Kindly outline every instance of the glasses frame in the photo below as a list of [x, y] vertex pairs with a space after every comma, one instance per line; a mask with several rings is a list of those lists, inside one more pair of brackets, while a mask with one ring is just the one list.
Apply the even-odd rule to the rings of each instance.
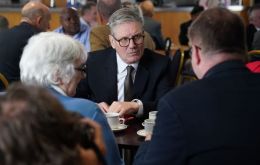
[[73, 68], [77, 71], [79, 71], [85, 75], [87, 74], [87, 66], [88, 65], [84, 64], [79, 67], [75, 67]]
[[[144, 31], [140, 33], [135, 35], [130, 38], [124, 37], [120, 39], [118, 39], [113, 35], [111, 35], [119, 44], [121, 47], [128, 47], [130, 43], [130, 40], [133, 40], [133, 42], [135, 45], [139, 45], [144, 43], [144, 39], [145, 35], [144, 36]], [[138, 36], [142, 37], [142, 39], [143, 39], [141, 43], [136, 43], [135, 39], [133, 38], [137, 37]], [[128, 39], [128, 44], [122, 46], [121, 41], [124, 39]]]

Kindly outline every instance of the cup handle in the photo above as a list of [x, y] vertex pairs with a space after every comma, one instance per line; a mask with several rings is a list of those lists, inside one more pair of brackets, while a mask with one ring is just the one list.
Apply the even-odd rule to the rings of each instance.
[[124, 124], [125, 123], [125, 119], [123, 118], [119, 118], [120, 124]]

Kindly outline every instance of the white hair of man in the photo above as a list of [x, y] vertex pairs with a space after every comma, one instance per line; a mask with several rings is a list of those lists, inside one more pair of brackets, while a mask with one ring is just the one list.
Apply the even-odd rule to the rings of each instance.
[[138, 22], [142, 25], [143, 25], [143, 21], [138, 12], [135, 11], [137, 10], [130, 8], [125, 7], [123, 8], [122, 8], [113, 13], [109, 19], [109, 25], [111, 32], [112, 36], [114, 33], [113, 29], [118, 25], [129, 22]]
[[29, 42], [24, 49], [20, 62], [21, 81], [26, 84], [37, 84], [42, 86], [59, 85], [62, 81], [62, 83], [67, 84], [73, 77], [75, 73], [74, 65], [77, 60], [86, 61], [87, 57], [84, 47], [81, 43], [66, 35], [53, 32], [43, 32], [30, 38]]

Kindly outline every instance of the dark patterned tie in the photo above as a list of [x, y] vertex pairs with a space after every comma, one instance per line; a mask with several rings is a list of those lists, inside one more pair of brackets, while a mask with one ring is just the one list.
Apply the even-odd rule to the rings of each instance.
[[133, 96], [133, 85], [132, 72], [134, 71], [134, 67], [130, 65], [126, 67], [127, 71], [127, 73], [124, 83], [124, 100], [127, 101], [131, 101]]

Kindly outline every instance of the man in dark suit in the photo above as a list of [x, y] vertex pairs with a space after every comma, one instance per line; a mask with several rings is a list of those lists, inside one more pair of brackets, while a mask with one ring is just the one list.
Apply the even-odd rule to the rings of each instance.
[[254, 46], [255, 43], [253, 43], [254, 41], [254, 36], [257, 31], [259, 31], [260, 27], [260, 5], [258, 4], [256, 5], [255, 5], [249, 9], [248, 13], [249, 17], [249, 24], [246, 29], [247, 43], [248, 50], [252, 50], [255, 49]]
[[41, 3], [35, 1], [31, 1], [25, 5], [22, 9], [21, 13], [22, 17], [20, 24], [8, 30], [6, 30], [0, 33], [0, 53], [1, 51], [0, 60], [0, 72], [6, 77], [9, 82], [18, 81], [20, 80], [20, 74], [19, 65], [20, 57], [22, 53], [24, 47], [27, 43], [27, 40], [33, 35], [42, 31], [46, 31], [49, 27], [49, 23], [51, 15], [48, 7]]
[[180, 27], [179, 41], [181, 45], [188, 45], [189, 41], [187, 34], [188, 34], [188, 29], [193, 21], [195, 20], [204, 9], [202, 6], [195, 5], [190, 13], [191, 17], [192, 18], [188, 21], [181, 24]]
[[[150, 50], [144, 48], [144, 34], [142, 20], [138, 14], [129, 8], [123, 8], [118, 10], [110, 17], [109, 24], [111, 31], [109, 37], [112, 47], [107, 49], [90, 53], [87, 62], [87, 79], [81, 83], [81, 88], [78, 89], [78, 96], [84, 96], [99, 103], [99, 105], [104, 112], [117, 112], [121, 115], [128, 114], [135, 114], [138, 116], [147, 115], [149, 110], [155, 110], [156, 101], [170, 89], [170, 82], [168, 79], [169, 58], [158, 54]], [[128, 68], [131, 68], [128, 73]]]
[[140, 146], [135, 159], [134, 165], [156, 165], [160, 164], [167, 165], [243, 165], [247, 164], [254, 165], [260, 164], [260, 133], [259, 129], [260, 123], [260, 106], [259, 102], [260, 92], [260, 75], [251, 73], [244, 65], [243, 61], [246, 56], [245, 35], [245, 31], [243, 22], [239, 16], [224, 8], [213, 8], [205, 11], [193, 22], [189, 30], [189, 37], [192, 49], [192, 66], [197, 76], [200, 80], [194, 81], [168, 93], [159, 102], [158, 107], [158, 113], [153, 134], [146, 137], [146, 142]]
[[161, 23], [157, 21], [152, 18], [154, 13], [154, 9], [153, 2], [150, 0], [146, 0], [140, 3], [140, 7], [143, 13], [144, 19], [144, 27], [145, 31], [146, 31], [150, 34], [154, 41], [156, 46], [156, 49], [164, 49], [165, 47], [165, 45], [161, 29]]

